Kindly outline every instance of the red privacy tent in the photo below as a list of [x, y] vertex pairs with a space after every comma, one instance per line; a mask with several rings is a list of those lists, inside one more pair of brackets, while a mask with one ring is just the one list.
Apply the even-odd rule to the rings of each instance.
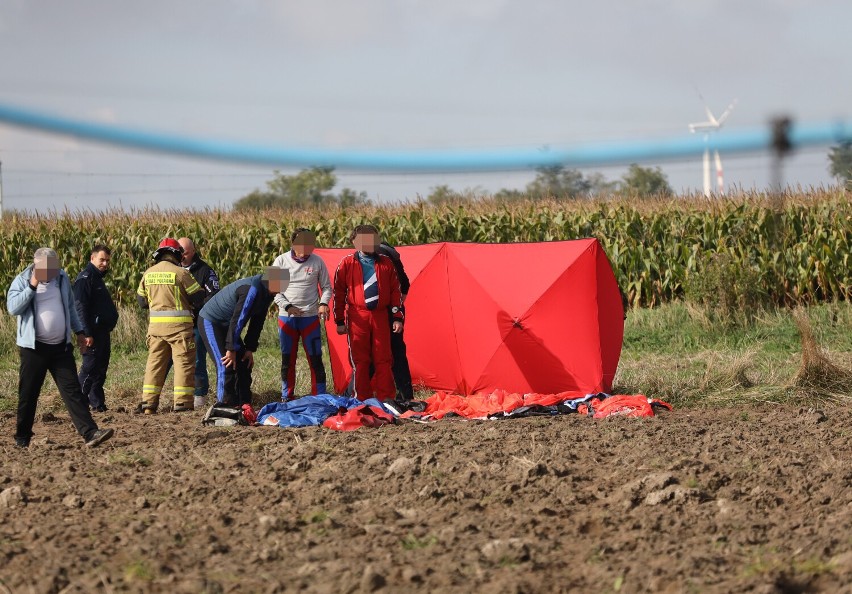
[[[467, 394], [501, 389], [516, 393], [610, 392], [620, 354], [623, 336], [623, 311], [620, 293], [608, 259], [596, 239], [539, 243], [501, 244], [443, 243], [397, 247], [411, 282], [406, 308], [405, 338], [413, 381], [432, 389]], [[335, 390], [340, 394], [348, 382], [351, 373], [345, 336], [338, 336], [330, 322], [328, 335]], [[332, 278], [342, 257], [353, 249], [316, 249], [325, 262]]]

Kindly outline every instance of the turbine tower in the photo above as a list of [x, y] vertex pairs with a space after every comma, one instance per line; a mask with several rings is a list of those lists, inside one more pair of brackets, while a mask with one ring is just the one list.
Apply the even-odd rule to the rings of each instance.
[[[703, 191], [705, 196], [710, 197], [712, 190], [710, 168], [710, 156], [709, 137], [710, 133], [719, 131], [738, 101], [734, 99], [721, 115], [717, 119], [713, 114], [705, 102], [705, 111], [709, 120], [689, 124], [689, 129], [692, 134], [700, 131], [704, 133], [705, 149], [703, 157]], [[714, 150], [714, 154], [716, 171], [716, 192], [719, 194], [724, 194], [724, 179], [721, 161], [718, 150]]]

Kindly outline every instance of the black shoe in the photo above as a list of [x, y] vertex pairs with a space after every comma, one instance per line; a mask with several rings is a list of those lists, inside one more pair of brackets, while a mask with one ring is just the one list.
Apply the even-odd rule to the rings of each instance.
[[182, 404], [180, 405], [175, 405], [173, 408], [173, 412], [177, 413], [182, 412], [186, 412], [195, 410], [192, 404]]
[[99, 445], [112, 437], [114, 433], [114, 429], [100, 429], [95, 431], [95, 432], [91, 437], [86, 443], [86, 446], [91, 447], [95, 447]]
[[20, 448], [28, 448], [30, 443], [30, 439], [21, 438], [17, 438], [16, 436], [15, 440], [16, 446]]
[[92, 407], [92, 411], [95, 412], [102, 413], [107, 412], [108, 408], [104, 405], [98, 405], [100, 406]]

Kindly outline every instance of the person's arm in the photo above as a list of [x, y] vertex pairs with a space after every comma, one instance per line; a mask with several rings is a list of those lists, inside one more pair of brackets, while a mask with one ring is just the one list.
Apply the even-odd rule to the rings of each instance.
[[240, 335], [247, 322], [257, 296], [257, 287], [250, 285], [243, 285], [238, 288], [235, 295], [236, 301], [229, 326], [229, 330], [226, 339], [226, 350], [231, 351], [237, 351], [243, 345], [241, 340]]
[[397, 276], [395, 267], [391, 266], [387, 268], [390, 290], [390, 305], [389, 307], [393, 317], [394, 322], [404, 323], [404, 315], [402, 307], [402, 302], [400, 284]]
[[333, 318], [337, 326], [345, 325], [345, 307], [348, 288], [347, 283], [347, 273], [346, 258], [338, 266], [335, 275], [333, 286]]
[[182, 284], [187, 294], [193, 312], [193, 316], [196, 317], [198, 313], [204, 305], [206, 293], [204, 289], [187, 270], [183, 276]]
[[84, 335], [91, 338], [91, 335], [79, 316], [75, 300], [74, 294], [70, 285], [70, 281], [64, 273], [60, 271], [61, 277], [59, 278], [64, 278], [66, 282], [62, 282], [62, 296], [63, 300], [67, 305], [70, 319], [69, 320], [72, 332], [78, 335]]
[[95, 328], [95, 317], [91, 309], [91, 276], [79, 276], [73, 285], [73, 291], [76, 308], [78, 316], [86, 327], [86, 334], [91, 336]]
[[36, 293], [36, 288], [31, 283], [21, 280], [21, 277], [16, 277], [12, 282], [7, 292], [7, 309], [10, 314], [15, 316], [22, 315], [32, 303]]
[[319, 276], [318, 274], [319, 286], [321, 292], [319, 300], [320, 305], [328, 305], [331, 303], [332, 295], [332, 288], [330, 276], [327, 268], [324, 262], [320, 258]]
[[138, 288], [136, 296], [140, 308], [144, 309], [148, 309], [149, 305], [146, 288], [145, 287], [145, 278], [144, 273]]
[[[256, 305], [248, 323], [248, 328], [243, 343], [247, 351], [255, 352], [259, 346], [259, 342], [262, 329], [267, 317], [269, 306], [271, 301], [258, 298]], [[264, 308], [262, 302], [268, 305]]]
[[206, 304], [220, 289], [220, 282], [217, 274], [213, 269], [208, 266], [207, 268], [208, 272], [203, 288], [205, 292], [204, 303]]

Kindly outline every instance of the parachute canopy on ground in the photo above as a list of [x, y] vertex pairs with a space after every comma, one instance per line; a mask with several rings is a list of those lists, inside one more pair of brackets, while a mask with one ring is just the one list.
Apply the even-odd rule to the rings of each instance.
[[[536, 243], [498, 244], [444, 243], [397, 247], [412, 285], [406, 305], [405, 339], [414, 384], [461, 394], [488, 392], [499, 389], [520, 393], [557, 393], [576, 389], [587, 393], [610, 392], [621, 350], [623, 335], [623, 311], [620, 293], [610, 263], [596, 239]], [[340, 394], [351, 377], [346, 338], [331, 330], [328, 338], [335, 390]], [[353, 249], [317, 249], [315, 253], [324, 259], [332, 278], [342, 257]]]

